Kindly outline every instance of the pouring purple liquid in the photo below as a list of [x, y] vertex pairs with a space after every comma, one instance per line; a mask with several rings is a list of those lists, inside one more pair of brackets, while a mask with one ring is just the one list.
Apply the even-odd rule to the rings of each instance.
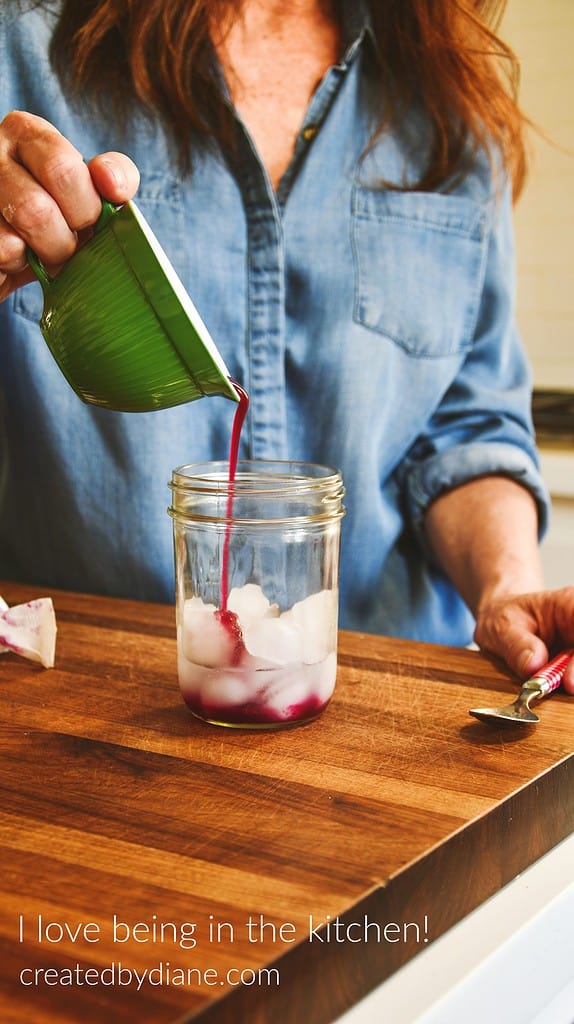
[[242, 632], [237, 615], [233, 612], [228, 610], [229, 582], [229, 549], [234, 498], [233, 491], [233, 485], [236, 475], [239, 447], [242, 428], [249, 408], [249, 397], [246, 391], [235, 381], [230, 378], [232, 384], [239, 396], [239, 402], [235, 413], [232, 430], [229, 453], [229, 491], [226, 510], [226, 517], [228, 521], [226, 526], [223, 545], [220, 608], [214, 614], [227, 633], [233, 640], [233, 652], [231, 656], [231, 665], [238, 665], [245, 650]]
[[235, 413], [232, 430], [229, 453], [229, 492], [226, 511], [227, 524], [225, 533], [223, 549], [221, 588], [221, 611], [226, 612], [229, 592], [229, 560], [230, 524], [233, 514], [233, 485], [236, 476], [238, 456], [241, 433], [249, 406], [249, 395], [235, 380], [229, 379], [239, 396], [239, 402]]

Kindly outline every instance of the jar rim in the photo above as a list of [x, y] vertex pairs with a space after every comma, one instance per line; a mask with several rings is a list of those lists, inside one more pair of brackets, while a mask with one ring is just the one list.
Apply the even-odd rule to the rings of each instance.
[[[229, 462], [221, 460], [186, 465], [175, 468], [169, 486], [173, 495], [168, 514], [176, 521], [245, 527], [266, 525], [275, 528], [282, 526], [292, 529], [342, 518], [346, 514], [342, 502], [345, 492], [340, 471], [321, 464], [291, 461], [251, 460], [239, 460], [235, 479], [229, 483]], [[254, 501], [262, 514], [253, 518]]]
[[[318, 463], [290, 460], [238, 460], [235, 477], [231, 486], [234, 493], [243, 495], [256, 494], [270, 495], [285, 493], [293, 494], [335, 488], [344, 493], [341, 472], [336, 468]], [[201, 493], [222, 493], [230, 490], [229, 463], [226, 459], [182, 465], [174, 468], [169, 486], [174, 491]]]

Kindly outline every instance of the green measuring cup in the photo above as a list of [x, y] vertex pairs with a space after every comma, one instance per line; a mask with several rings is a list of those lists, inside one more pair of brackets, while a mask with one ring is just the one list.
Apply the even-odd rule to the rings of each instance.
[[91, 239], [84, 244], [53, 278], [49, 275], [36, 255], [28, 250], [28, 261], [42, 285], [45, 301], [39, 327], [55, 360], [74, 391], [84, 402], [119, 411], [140, 412], [161, 409], [191, 401], [206, 395], [222, 395], [237, 402], [239, 397], [231, 381], [226, 366], [195, 307], [149, 225], [133, 201], [118, 208], [105, 200]]

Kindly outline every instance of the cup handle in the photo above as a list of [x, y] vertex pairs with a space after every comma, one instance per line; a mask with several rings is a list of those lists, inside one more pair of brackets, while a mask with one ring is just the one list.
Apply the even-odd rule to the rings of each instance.
[[31, 248], [27, 247], [26, 252], [26, 256], [27, 262], [39, 280], [43, 288], [47, 287], [52, 283], [53, 279], [47, 272], [38, 258]]
[[105, 227], [121, 207], [114, 204], [106, 200], [102, 200], [102, 210], [94, 226], [94, 233], [97, 233]]
[[[47, 287], [53, 282], [54, 278], [48, 274], [42, 263], [33, 250], [29, 246], [26, 251], [27, 262], [39, 280], [43, 287]], [[94, 226], [94, 234], [99, 233], [106, 226], [121, 207], [117, 207], [112, 203], [106, 200], [102, 200], [102, 208], [99, 216]]]

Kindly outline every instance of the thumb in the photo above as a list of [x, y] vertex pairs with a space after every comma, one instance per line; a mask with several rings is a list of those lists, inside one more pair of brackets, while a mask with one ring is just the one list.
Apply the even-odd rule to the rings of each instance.
[[515, 660], [509, 656], [508, 661], [509, 666], [520, 676], [520, 678], [525, 680], [533, 676], [545, 666], [549, 659], [550, 655], [547, 647], [541, 639], [535, 636], [531, 636], [525, 639], [525, 644], [517, 654]]
[[519, 679], [526, 680], [542, 668], [549, 659], [549, 651], [543, 640], [519, 619], [500, 617], [478, 621], [474, 639], [480, 648], [502, 659]]
[[138, 168], [130, 158], [124, 154], [113, 152], [108, 152], [96, 156], [87, 164], [95, 187], [100, 195], [111, 202], [120, 203], [126, 202], [134, 196], [139, 185], [140, 177]]

